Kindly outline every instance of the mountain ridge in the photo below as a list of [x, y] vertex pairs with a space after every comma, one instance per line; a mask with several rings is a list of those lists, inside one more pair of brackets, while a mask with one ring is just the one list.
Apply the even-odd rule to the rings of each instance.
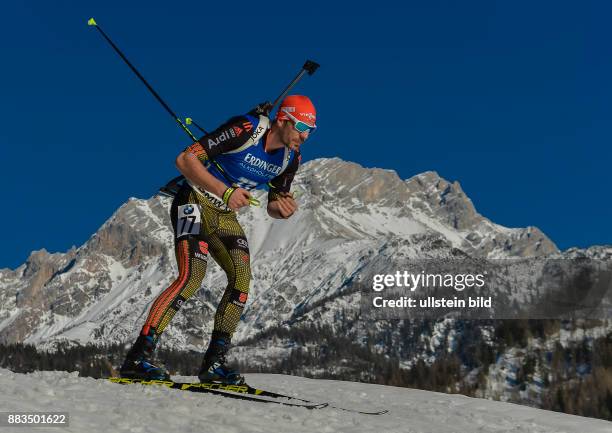
[[[437, 244], [444, 249], [458, 248], [471, 256], [488, 258], [542, 256], [560, 253], [554, 243], [535, 227], [509, 229], [498, 225], [478, 213], [458, 182], [448, 182], [432, 170], [403, 180], [394, 171], [375, 168], [364, 168], [354, 163], [332, 158], [315, 160], [304, 164], [294, 182], [294, 189], [299, 192], [300, 209], [291, 220], [271, 220], [262, 209], [243, 209], [238, 213], [250, 243], [254, 278], [250, 298], [253, 306], [244, 313], [247, 318], [257, 315], [256, 326], [241, 333], [243, 339], [250, 332], [270, 326], [274, 320], [264, 314], [254, 314], [254, 307], [270, 302], [265, 309], [280, 311], [278, 323], [295, 313], [293, 309], [305, 302], [317, 302], [341, 287], [344, 281], [375, 258], [379, 249], [401, 244], [405, 250], [403, 257], [421, 258]], [[130, 198], [81, 246], [64, 253], [33, 252], [25, 263], [14, 270], [0, 270], [0, 341], [9, 342], [23, 341], [37, 343], [62, 334], [61, 329], [66, 329], [65, 338], [74, 338], [79, 341], [126, 340], [132, 336], [156, 295], [170, 284], [176, 272], [168, 211], [170, 203], [168, 198], [155, 196], [146, 200]], [[217, 266], [210, 266], [204, 290], [175, 317], [172, 325], [181, 325], [182, 331], [171, 325], [166, 334], [179, 345], [196, 343], [208, 330], [210, 320], [200, 318], [213, 313], [226, 279]], [[123, 318], [117, 326], [108, 321], [112, 316]], [[254, 194], [263, 199], [266, 193], [260, 191]], [[122, 308], [123, 302], [134, 308]], [[78, 332], [78, 322], [85, 326]]]

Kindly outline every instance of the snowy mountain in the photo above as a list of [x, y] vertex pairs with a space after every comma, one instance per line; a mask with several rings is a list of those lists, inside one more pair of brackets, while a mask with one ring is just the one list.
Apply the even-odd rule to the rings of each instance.
[[[536, 228], [510, 229], [495, 224], [478, 213], [457, 182], [452, 184], [430, 171], [403, 181], [391, 170], [369, 169], [337, 159], [320, 159], [304, 164], [294, 184], [299, 196], [300, 209], [294, 218], [284, 221], [270, 219], [262, 208], [248, 208], [238, 215], [249, 239], [252, 259], [253, 281], [244, 323], [240, 326], [237, 340], [251, 336], [258, 331], [297, 319], [311, 307], [332, 299], [357, 274], [375, 267], [393, 269], [390, 260], [401, 261], [410, 258], [442, 257], [457, 248], [474, 257], [511, 257], [544, 256], [558, 251], [554, 243]], [[130, 340], [138, 331], [151, 302], [175, 277], [176, 271], [168, 213], [170, 199], [156, 196], [148, 200], [130, 199], [83, 245], [64, 253], [49, 254], [44, 250], [33, 252], [26, 262], [16, 270], [0, 270], [0, 342], [48, 343], [55, 340], [102, 343]], [[203, 335], [209, 334], [213, 314], [226, 279], [217, 265], [210, 267], [203, 289], [178, 314], [166, 332], [165, 343], [171, 346], [201, 348]]]
[[101, 432], [133, 432], [138, 431], [157, 432], [180, 431], [185, 433], [208, 431], [239, 432], [346, 432], [361, 433], [377, 431], [420, 433], [478, 432], [597, 433], [611, 432], [612, 424], [606, 421], [569, 415], [511, 404], [453, 395], [386, 386], [349, 382], [309, 379], [292, 376], [260, 374], [251, 375], [252, 385], [318, 401], [327, 401], [338, 406], [369, 410], [376, 408], [389, 408], [389, 413], [379, 416], [362, 415], [329, 408], [314, 410], [232, 400], [214, 395], [189, 393], [157, 387], [144, 387], [140, 385], [120, 385], [90, 378], [78, 377], [77, 373], [57, 372], [40, 372], [24, 375], [0, 368], [0, 386], [4, 391], [0, 397], [0, 406], [5, 411], [44, 411], [68, 413], [69, 427], [37, 427], [31, 431]]
[[[367, 168], [337, 159], [319, 159], [303, 165], [294, 183], [300, 209], [290, 220], [273, 220], [260, 208], [243, 209], [238, 216], [249, 238], [253, 275], [250, 296], [229, 355], [251, 371], [283, 371], [304, 376], [415, 386], [552, 408], [561, 407], [552, 395], [566, 399], [607, 383], [606, 369], [593, 364], [607, 352], [606, 339], [612, 338], [612, 322], [526, 324], [519, 322], [498, 323], [478, 321], [437, 320], [363, 321], [359, 293], [366, 275], [394, 273], [416, 259], [497, 258], [538, 257], [612, 259], [612, 246], [561, 251], [537, 227], [505, 228], [480, 215], [457, 182], [451, 183], [430, 171], [402, 181], [394, 171]], [[177, 276], [169, 217], [170, 199], [156, 196], [146, 200], [130, 198], [84, 245], [64, 253], [33, 252], [26, 262], [15, 270], [0, 270], [0, 343], [25, 342], [52, 349], [58, 342], [104, 344], [131, 343], [140, 330], [151, 303]], [[162, 336], [161, 347], [201, 352], [208, 342], [217, 303], [227, 282], [220, 268], [211, 260], [203, 286], [180, 310]], [[578, 363], [571, 358], [587, 352]], [[603, 388], [597, 394], [605, 399], [607, 390]], [[587, 394], [582, 403], [588, 407]]]

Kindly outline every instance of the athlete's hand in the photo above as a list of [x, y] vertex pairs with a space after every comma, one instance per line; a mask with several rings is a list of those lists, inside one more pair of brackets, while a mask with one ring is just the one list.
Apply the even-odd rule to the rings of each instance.
[[282, 218], [288, 218], [297, 210], [298, 206], [292, 194], [287, 192], [281, 192], [279, 198], [273, 202], [279, 213]]
[[251, 196], [249, 192], [242, 188], [236, 188], [229, 198], [227, 205], [233, 210], [237, 210], [245, 206], [249, 206], [250, 204], [249, 200]]

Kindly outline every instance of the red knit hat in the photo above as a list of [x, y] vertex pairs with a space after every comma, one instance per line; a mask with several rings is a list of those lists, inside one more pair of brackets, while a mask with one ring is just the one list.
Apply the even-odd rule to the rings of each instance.
[[282, 102], [276, 114], [276, 119], [285, 120], [290, 120], [286, 113], [287, 113], [311, 127], [316, 127], [316, 110], [312, 102], [308, 97], [300, 95], [288, 95]]

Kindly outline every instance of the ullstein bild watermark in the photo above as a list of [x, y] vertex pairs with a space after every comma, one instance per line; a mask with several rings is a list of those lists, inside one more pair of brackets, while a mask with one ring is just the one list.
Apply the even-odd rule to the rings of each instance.
[[362, 318], [377, 320], [452, 317], [464, 319], [612, 319], [612, 261], [584, 259], [554, 259], [530, 258], [526, 259], [472, 260], [413, 260], [400, 270], [361, 276], [361, 310]]

